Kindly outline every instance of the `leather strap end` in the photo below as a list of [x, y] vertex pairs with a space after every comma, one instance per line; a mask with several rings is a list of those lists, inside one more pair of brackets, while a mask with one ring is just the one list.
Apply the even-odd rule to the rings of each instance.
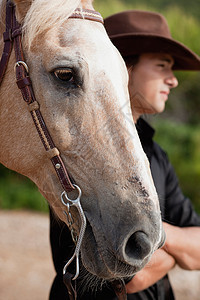
[[70, 300], [76, 300], [77, 298], [77, 294], [75, 289], [72, 284], [72, 277], [74, 277], [74, 275], [68, 272], [66, 272], [63, 276], [63, 281], [65, 285], [66, 286], [68, 291], [69, 297]]
[[119, 280], [117, 279], [112, 282], [111, 283], [112, 286], [115, 292], [117, 297], [118, 297], [118, 300], [127, 300], [127, 297], [125, 285], [124, 281], [119, 279]]

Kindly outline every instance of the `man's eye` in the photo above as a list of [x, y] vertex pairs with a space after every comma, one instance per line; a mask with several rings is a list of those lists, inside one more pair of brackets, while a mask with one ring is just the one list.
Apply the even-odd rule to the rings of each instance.
[[74, 77], [74, 76], [71, 70], [65, 69], [58, 69], [60, 70], [56, 70], [53, 72], [56, 78], [63, 82], [69, 82], [73, 83], [75, 82]]
[[161, 67], [165, 67], [165, 64], [158, 64], [157, 66]]

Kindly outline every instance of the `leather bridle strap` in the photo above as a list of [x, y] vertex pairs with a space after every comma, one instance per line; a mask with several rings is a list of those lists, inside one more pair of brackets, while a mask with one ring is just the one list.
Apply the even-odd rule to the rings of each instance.
[[21, 91], [24, 101], [28, 104], [31, 115], [37, 130], [40, 138], [43, 144], [48, 156], [50, 159], [53, 165], [63, 189], [67, 192], [69, 192], [75, 189], [72, 183], [59, 152], [55, 145], [47, 128], [39, 108], [39, 104], [35, 98], [32, 86], [31, 80], [28, 74], [28, 68], [25, 62], [24, 63], [24, 58], [21, 40], [22, 35], [21, 34], [21, 28], [16, 19], [14, 11], [13, 14], [13, 28], [14, 32], [20, 33], [13, 38], [14, 42], [15, 53], [16, 59], [16, 68], [15, 66], [16, 72], [17, 86]]
[[103, 18], [102, 17], [100, 13], [96, 11], [85, 9], [83, 9], [77, 8], [74, 12], [69, 18], [69, 19], [71, 18], [84, 19], [92, 21], [99, 22], [103, 24], [104, 24]]
[[124, 280], [118, 279], [115, 280], [111, 282], [112, 287], [114, 290], [118, 299], [119, 300], [127, 300], [127, 295], [126, 291], [125, 284]]
[[6, 30], [3, 35], [4, 45], [3, 53], [1, 58], [0, 65], [0, 85], [2, 81], [7, 67], [8, 63], [12, 50], [12, 44], [13, 46], [12, 39], [12, 30], [11, 32], [12, 24], [13, 6], [14, 5], [9, 5], [11, 4], [7, 2], [6, 15]]

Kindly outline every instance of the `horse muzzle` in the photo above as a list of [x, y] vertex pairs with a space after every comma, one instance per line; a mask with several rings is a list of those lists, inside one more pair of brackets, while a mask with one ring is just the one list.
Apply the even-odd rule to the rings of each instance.
[[[165, 235], [163, 229], [158, 225], [157, 224], [153, 230], [152, 225], [148, 224], [147, 226], [140, 226], [140, 230], [132, 225], [128, 231], [128, 224], [124, 222], [120, 223], [120, 227], [117, 226], [113, 227], [109, 226], [105, 229], [96, 221], [93, 222], [87, 215], [87, 225], [81, 248], [81, 257], [84, 267], [91, 273], [101, 278], [110, 280], [115, 278], [123, 278], [134, 275], [136, 273], [141, 270], [150, 259], [154, 251], [162, 246], [165, 239]], [[160, 231], [160, 240], [156, 243], [152, 236], [156, 231]], [[158, 218], [158, 224], [160, 224], [159, 221], [159, 215]], [[126, 225], [122, 227], [122, 223]], [[149, 230], [146, 228], [152, 228]]]

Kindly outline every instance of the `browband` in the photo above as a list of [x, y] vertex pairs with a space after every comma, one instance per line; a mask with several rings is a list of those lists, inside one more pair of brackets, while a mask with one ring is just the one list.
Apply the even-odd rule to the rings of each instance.
[[73, 18], [84, 19], [92, 21], [100, 22], [100, 23], [104, 24], [103, 18], [102, 17], [100, 13], [96, 11], [87, 9], [83, 9], [77, 8], [72, 14], [69, 18]]

